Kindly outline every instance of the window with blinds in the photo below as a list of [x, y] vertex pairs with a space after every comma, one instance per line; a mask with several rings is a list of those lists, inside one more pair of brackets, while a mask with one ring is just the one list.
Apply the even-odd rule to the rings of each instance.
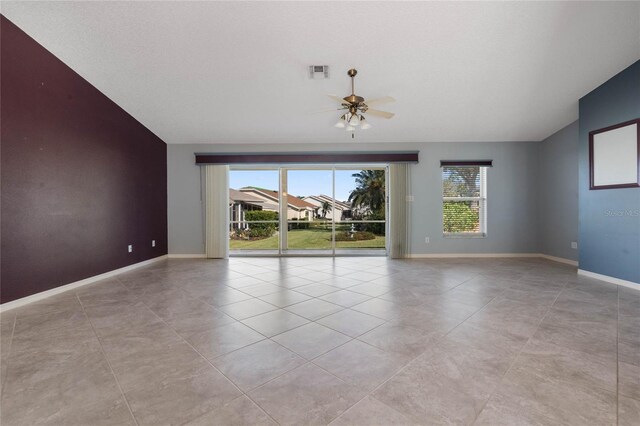
[[465, 165], [455, 165], [455, 162], [445, 162], [453, 165], [446, 165], [442, 161], [443, 201], [443, 236], [486, 236], [486, 176], [487, 164], [467, 165], [468, 162], [460, 162]]

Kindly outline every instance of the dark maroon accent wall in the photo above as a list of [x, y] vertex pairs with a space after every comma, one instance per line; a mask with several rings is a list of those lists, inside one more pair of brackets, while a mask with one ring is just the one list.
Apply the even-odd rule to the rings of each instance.
[[[7, 19], [1, 15], [0, 113], [1, 131], [1, 250], [0, 299], [3, 303], [159, 256], [167, 254], [167, 150], [164, 142]], [[133, 244], [134, 252], [128, 253], [127, 244]], [[156, 248], [150, 245], [155, 238]]]

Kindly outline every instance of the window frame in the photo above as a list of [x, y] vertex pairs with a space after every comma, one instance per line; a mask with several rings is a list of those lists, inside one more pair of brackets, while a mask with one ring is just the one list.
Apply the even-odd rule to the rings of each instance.
[[[441, 218], [442, 234], [444, 238], [487, 238], [487, 169], [492, 165], [478, 164], [462, 164], [458, 165], [452, 164], [442, 164], [440, 176], [441, 176], [441, 211], [442, 215]], [[444, 197], [444, 180], [443, 176], [444, 170], [449, 167], [478, 167], [479, 171], [480, 196], [476, 197]], [[466, 201], [477, 201], [479, 205], [479, 232], [446, 232], [444, 229], [444, 202], [464, 202]]]
[[229, 257], [255, 256], [255, 253], [242, 253], [243, 250], [250, 251], [260, 251], [259, 256], [280, 257], [312, 256], [325, 257], [356, 256], [368, 255], [373, 256], [388, 256], [390, 240], [389, 231], [390, 222], [389, 201], [389, 163], [341, 163], [331, 164], [283, 163], [281, 164], [233, 164], [229, 166], [229, 171], [276, 171], [278, 175], [278, 195], [279, 216], [277, 221], [237, 221], [230, 218], [228, 222], [229, 227], [235, 223], [277, 223], [280, 230], [288, 230], [289, 225], [299, 223], [287, 218], [287, 214], [283, 214], [283, 205], [286, 212], [288, 189], [288, 171], [304, 171], [319, 170], [332, 171], [332, 194], [334, 201], [331, 205], [331, 212], [335, 211], [335, 190], [336, 172], [343, 171], [368, 170], [383, 170], [385, 174], [385, 205], [384, 220], [349, 220], [348, 224], [367, 223], [385, 223], [385, 247], [380, 249], [381, 254], [363, 254], [355, 252], [360, 248], [349, 249], [353, 252], [348, 252], [342, 247], [336, 247], [336, 220], [332, 213], [332, 247], [328, 249], [321, 249], [327, 253], [303, 253], [306, 249], [288, 248], [287, 232], [280, 232], [277, 249], [229, 249]]

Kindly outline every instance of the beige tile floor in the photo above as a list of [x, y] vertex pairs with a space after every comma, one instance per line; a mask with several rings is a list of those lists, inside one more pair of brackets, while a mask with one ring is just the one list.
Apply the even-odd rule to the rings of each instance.
[[1, 314], [1, 425], [163, 425], [274, 425], [407, 425], [411, 424], [544, 425], [640, 425], [640, 292], [577, 276], [573, 267], [538, 259], [397, 260], [353, 258], [234, 258], [230, 260], [169, 260]]

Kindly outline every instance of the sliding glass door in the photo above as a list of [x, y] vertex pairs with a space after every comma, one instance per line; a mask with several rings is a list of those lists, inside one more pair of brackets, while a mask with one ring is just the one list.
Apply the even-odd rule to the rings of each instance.
[[229, 215], [230, 221], [229, 245], [230, 253], [261, 254], [279, 254], [280, 250], [279, 236], [280, 230], [280, 223], [279, 219], [280, 205], [279, 188], [280, 172], [279, 168], [258, 168], [246, 170], [231, 170], [229, 174]]
[[287, 193], [287, 228], [286, 241], [283, 241], [283, 254], [317, 254], [322, 255], [333, 254], [333, 215], [335, 211], [335, 203], [333, 185], [333, 169], [312, 169], [306, 168], [304, 169], [284, 169], [283, 172], [286, 177]]
[[382, 250], [386, 250], [387, 211], [388, 207], [387, 198], [387, 168], [341, 168], [335, 170], [336, 192], [345, 195], [349, 209], [348, 217], [336, 222], [335, 233], [336, 244], [335, 249], [336, 254], [367, 253], [375, 253]]
[[382, 165], [358, 166], [279, 167], [230, 169], [230, 254], [305, 255], [351, 255], [355, 254], [386, 255], [387, 204], [387, 167]]

